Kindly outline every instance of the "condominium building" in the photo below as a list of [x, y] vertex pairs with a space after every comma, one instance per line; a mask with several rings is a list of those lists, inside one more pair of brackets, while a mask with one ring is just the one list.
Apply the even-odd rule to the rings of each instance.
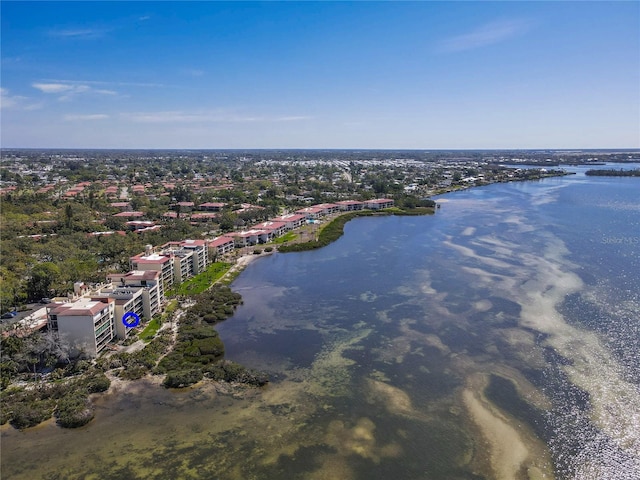
[[292, 230], [300, 227], [305, 224], [307, 219], [306, 215], [300, 214], [286, 214], [273, 219], [274, 222], [284, 222], [287, 230]]
[[163, 284], [160, 276], [160, 272], [154, 271], [132, 271], [122, 274], [111, 274], [107, 277], [114, 287], [143, 287], [148, 292], [143, 296], [144, 304], [144, 317], [150, 318], [161, 310], [162, 303], [164, 299], [164, 293]]
[[175, 277], [174, 270], [174, 261], [169, 255], [157, 254], [152, 252], [152, 248], [149, 244], [144, 253], [135, 256], [130, 258], [131, 266], [132, 270], [145, 271], [154, 271], [160, 273], [160, 279], [162, 283], [162, 288], [164, 292], [173, 286]]
[[262, 240], [260, 239], [266, 240], [269, 235], [268, 231], [262, 230], [253, 230], [236, 232], [225, 234], [225, 236], [232, 239], [235, 243], [235, 247], [239, 248], [258, 244]]
[[336, 203], [342, 211], [353, 211], [362, 210], [364, 206], [364, 203], [359, 201], [351, 200], [343, 200], [345, 201], [340, 201], [336, 202]]
[[174, 263], [174, 280], [176, 284], [179, 284], [195, 275], [194, 264], [194, 254], [190, 251], [181, 249], [171, 253], [171, 257]]
[[108, 298], [91, 298], [83, 297], [75, 301], [60, 303], [54, 303], [47, 305], [47, 316], [50, 330], [57, 332], [62, 341], [69, 342], [72, 348], [72, 357], [83, 352], [87, 355], [94, 357], [115, 337], [114, 317], [116, 304], [114, 299]]
[[[124, 325], [123, 319], [124, 315], [129, 312], [133, 312], [140, 318], [150, 318], [145, 312], [148, 308], [149, 303], [148, 292], [144, 287], [115, 287], [117, 288], [104, 289], [101, 294], [101, 298], [106, 298], [114, 303], [114, 312], [113, 310], [114, 319], [115, 333], [119, 339], [126, 339], [132, 329]], [[145, 310], [145, 302], [147, 307]]]
[[381, 199], [368, 200], [364, 202], [364, 207], [368, 209], [377, 210], [379, 209], [390, 208], [394, 206], [394, 199], [389, 199], [383, 198]]
[[209, 258], [213, 258], [217, 255], [222, 255], [233, 252], [235, 247], [235, 243], [233, 237], [227, 236], [220, 236], [208, 242]]
[[311, 220], [319, 218], [326, 213], [324, 208], [312, 206], [313, 207], [308, 207], [297, 210], [296, 213], [299, 214], [304, 215], [307, 219]]
[[313, 206], [313, 207], [321, 209], [321, 213], [322, 215], [326, 215], [336, 213], [340, 211], [341, 209], [339, 205], [334, 203], [324, 203], [322, 204], [318, 204]]
[[203, 272], [207, 267], [209, 263], [208, 250], [205, 240], [192, 240], [188, 239], [178, 243], [182, 249], [188, 251], [193, 252], [193, 271], [194, 275]]
[[285, 222], [277, 221], [267, 221], [253, 226], [252, 229], [257, 230], [264, 230], [269, 232], [269, 239], [266, 241], [270, 241], [284, 234], [287, 230]]

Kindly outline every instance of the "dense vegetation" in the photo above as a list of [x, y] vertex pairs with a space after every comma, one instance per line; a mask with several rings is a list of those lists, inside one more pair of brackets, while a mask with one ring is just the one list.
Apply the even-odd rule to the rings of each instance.
[[195, 297], [196, 303], [186, 311], [180, 323], [176, 344], [171, 352], [162, 359], [153, 373], [166, 374], [164, 385], [168, 387], [183, 387], [197, 382], [206, 376], [215, 380], [235, 381], [257, 385], [263, 385], [267, 380], [264, 375], [246, 370], [244, 367], [230, 362], [223, 362], [224, 346], [213, 325], [232, 315], [236, 307], [241, 301], [241, 296], [222, 285], [214, 285], [210, 290]]
[[[73, 283], [79, 281], [93, 283], [103, 282], [108, 273], [129, 271], [129, 258], [143, 251], [146, 244], [157, 245], [189, 238], [200, 238], [203, 230], [179, 219], [171, 220], [169, 227], [142, 235], [129, 231], [125, 233], [126, 226], [110, 224], [115, 221], [110, 215], [116, 212], [103, 201], [94, 200], [93, 207], [78, 200], [65, 201], [35, 198], [31, 195], [24, 194], [2, 203], [0, 238], [0, 256], [3, 260], [0, 269], [0, 303], [3, 312], [30, 302], [38, 302], [43, 298], [64, 295], [73, 290]], [[91, 236], [90, 231], [122, 230], [122, 234]]]
[[362, 210], [348, 213], [338, 216], [324, 226], [319, 232], [316, 239], [302, 243], [283, 245], [279, 247], [279, 252], [297, 252], [321, 248], [335, 241], [343, 235], [344, 231], [344, 225], [352, 219], [357, 217], [389, 214], [402, 215], [418, 215], [431, 214], [435, 211], [432, 206], [426, 207], [421, 206], [419, 207], [403, 209], [396, 207], [379, 211]]
[[0, 393], [0, 420], [2, 424], [8, 422], [16, 428], [22, 429], [34, 426], [50, 418], [54, 414], [59, 425], [68, 428], [78, 427], [86, 424], [95, 416], [88, 394], [106, 391], [110, 385], [110, 381], [103, 372], [96, 368], [90, 367], [85, 363], [86, 371], [82, 372], [76, 372], [75, 376], [62, 379], [52, 383], [38, 383], [24, 387], [9, 388]]
[[640, 169], [625, 170], [619, 169], [593, 169], [585, 172], [585, 175], [590, 176], [597, 176], [634, 177], [640, 177]]
[[359, 211], [345, 214], [337, 217], [323, 227], [318, 234], [316, 239], [306, 242], [280, 246], [279, 252], [296, 252], [316, 249], [321, 248], [333, 242], [342, 236], [344, 232], [344, 225], [353, 218], [361, 216], [370, 216], [375, 214], [370, 211]]

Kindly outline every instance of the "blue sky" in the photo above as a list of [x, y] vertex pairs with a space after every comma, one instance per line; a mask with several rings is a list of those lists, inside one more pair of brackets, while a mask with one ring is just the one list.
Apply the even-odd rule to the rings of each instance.
[[344, 2], [1, 2], [2, 147], [46, 148], [396, 148], [419, 149], [542, 148], [640, 148], [640, 2]]

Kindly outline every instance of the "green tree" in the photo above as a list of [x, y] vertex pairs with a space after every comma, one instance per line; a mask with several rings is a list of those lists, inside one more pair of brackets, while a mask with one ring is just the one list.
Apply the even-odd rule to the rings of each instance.
[[26, 300], [22, 294], [22, 286], [18, 276], [12, 271], [3, 266], [0, 269], [0, 306], [3, 313]]
[[28, 298], [32, 300], [38, 300], [44, 297], [49, 297], [51, 285], [60, 278], [60, 270], [58, 266], [50, 261], [33, 266], [31, 273], [27, 283], [27, 290]]
[[66, 203], [64, 212], [65, 218], [65, 226], [70, 229], [72, 227], [73, 215], [73, 208], [71, 204], [67, 204]]
[[232, 212], [228, 211], [224, 211], [219, 218], [220, 229], [224, 232], [232, 231], [235, 227], [236, 223], [238, 219], [238, 215]]

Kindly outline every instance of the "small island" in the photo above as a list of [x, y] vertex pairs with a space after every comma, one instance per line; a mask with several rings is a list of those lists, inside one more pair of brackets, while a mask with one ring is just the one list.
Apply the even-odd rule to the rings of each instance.
[[640, 169], [625, 170], [621, 169], [593, 169], [585, 172], [585, 175], [590, 176], [600, 176], [623, 177], [640, 177]]

